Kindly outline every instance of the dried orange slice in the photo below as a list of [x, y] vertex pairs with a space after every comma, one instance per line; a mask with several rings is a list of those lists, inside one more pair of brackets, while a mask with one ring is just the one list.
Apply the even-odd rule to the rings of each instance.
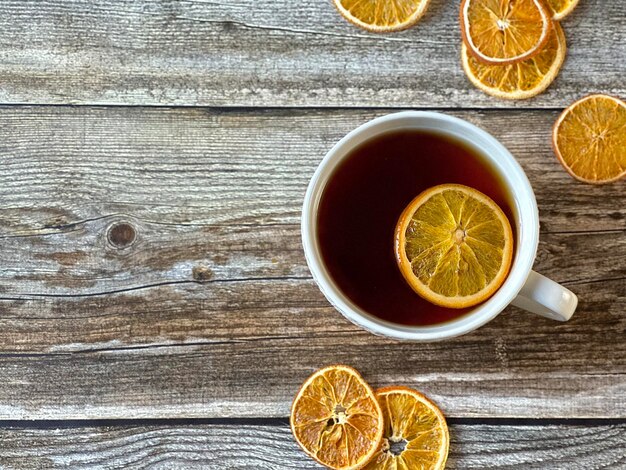
[[438, 470], [445, 468], [449, 447], [449, 435], [447, 425], [441, 410], [429, 399], [417, 391], [404, 387], [387, 387], [375, 391], [385, 417], [385, 427], [383, 444], [370, 463], [366, 466], [365, 470], [415, 469]]
[[586, 97], [572, 104], [560, 116], [553, 127], [553, 145], [556, 156], [568, 172], [575, 178], [581, 181], [594, 184], [602, 184], [618, 180], [626, 175], [626, 103], [618, 98], [600, 94], [594, 94]]
[[566, 45], [565, 36], [560, 25], [555, 23], [549, 39], [539, 54], [529, 59], [509, 65], [485, 65], [469, 54], [466, 45], [462, 44], [462, 63], [466, 74], [474, 85], [486, 93], [499, 98], [508, 99], [525, 99], [533, 97], [544, 91], [555, 79], [565, 59], [566, 53]]
[[334, 0], [334, 4], [342, 16], [350, 22], [369, 31], [382, 33], [387, 32], [401, 31], [412, 26], [422, 17], [426, 10], [430, 0]]
[[469, 51], [476, 59], [483, 63], [493, 65], [503, 65], [525, 60], [537, 54], [548, 40], [552, 25], [551, 14], [544, 5], [543, 0], [463, 0], [460, 13], [461, 29], [463, 40]]
[[382, 412], [373, 391], [356, 370], [350, 367], [341, 365], [334, 365], [319, 370], [305, 381], [293, 402], [290, 421], [293, 434], [296, 440], [306, 453], [320, 463], [332, 469], [348, 470], [362, 468], [372, 457], [381, 445], [384, 421]]
[[445, 184], [430, 188], [419, 195], [405, 208], [398, 221], [395, 232], [395, 252], [398, 265], [405, 279], [417, 294], [433, 304], [451, 308], [463, 308], [473, 306], [486, 300], [502, 285], [510, 269], [513, 249], [513, 238], [511, 226], [506, 216], [497, 204], [484, 194], [470, 187], [454, 184]]
[[578, 4], [579, 0], [547, 0], [547, 4], [553, 14], [553, 19], [559, 21], [571, 13]]

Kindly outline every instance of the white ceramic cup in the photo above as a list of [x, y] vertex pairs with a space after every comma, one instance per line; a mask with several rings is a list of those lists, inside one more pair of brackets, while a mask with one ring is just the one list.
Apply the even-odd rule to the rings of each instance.
[[[349, 133], [330, 150], [320, 164], [310, 182], [304, 201], [301, 226], [304, 251], [310, 271], [319, 287], [330, 303], [349, 320], [373, 333], [403, 340], [422, 341], [436, 341], [465, 334], [483, 325], [494, 318], [510, 304], [555, 320], [568, 321], [575, 311], [578, 301], [576, 295], [564, 287], [532, 270], [537, 251], [539, 236], [539, 217], [535, 196], [529, 181], [521, 167], [507, 149], [488, 133], [466, 121], [440, 113], [408, 111], [387, 115], [370, 121]], [[443, 135], [451, 136], [463, 142], [490, 162], [492, 167], [498, 172], [513, 198], [512, 210], [516, 229], [515, 257], [509, 275], [498, 291], [490, 298], [466, 314], [449, 322], [428, 326], [409, 326], [385, 321], [359, 308], [337, 286], [328, 272], [322, 259], [317, 239], [317, 216], [319, 203], [327, 182], [337, 166], [355, 147], [376, 136], [390, 131], [407, 129], [424, 130]]]

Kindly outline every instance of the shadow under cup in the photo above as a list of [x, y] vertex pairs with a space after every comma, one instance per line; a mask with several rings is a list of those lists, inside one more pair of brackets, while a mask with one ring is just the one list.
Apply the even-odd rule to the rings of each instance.
[[[354, 130], [335, 145], [322, 161], [309, 184], [303, 208], [302, 227], [303, 246], [309, 267], [315, 280], [329, 301], [349, 320], [374, 333], [400, 339], [420, 341], [432, 341], [460, 335], [478, 327], [495, 317], [514, 299], [529, 275], [536, 253], [539, 229], [536, 202], [529, 182], [520, 166], [506, 149], [487, 133], [465, 121], [443, 114], [428, 112], [404, 112], [378, 118]], [[412, 324], [406, 318], [396, 316], [392, 307], [389, 315], [380, 314], [381, 310], [370, 309], [351, 287], [350, 279], [342, 279], [341, 274], [328, 261], [326, 244], [320, 243], [320, 229], [325, 230], [326, 217], [324, 200], [343, 178], [342, 172], [368, 178], [367, 172], [359, 174], [359, 164], [350, 161], [365, 154], [363, 149], [372, 149], [374, 156], [389, 147], [384, 145], [376, 150], [376, 142], [384, 141], [384, 136], [399, 134], [429, 136], [436, 140], [453, 143], [466, 153], [472, 153], [475, 167], [477, 159], [488, 174], [484, 182], [475, 179], [475, 185], [462, 176], [462, 171], [468, 171], [472, 166], [455, 165], [461, 173], [454, 175], [449, 170], [441, 171], [440, 180], [429, 178], [429, 185], [448, 183], [467, 184], [493, 197], [493, 187], [501, 188], [502, 193], [493, 198], [507, 213], [515, 234], [515, 246], [513, 263], [508, 277], [503, 285], [490, 299], [475, 307], [462, 311], [437, 307], [423, 300], [412, 291], [401, 276], [393, 258], [393, 228], [401, 209], [423, 189], [411, 193], [408, 199], [406, 194], [398, 196], [402, 208], [392, 208], [393, 221], [383, 224], [391, 227], [389, 259], [393, 266], [380, 278], [381, 282], [372, 284], [368, 289], [385, 288], [384, 279], [389, 277], [387, 304], [402, 306], [402, 295], [410, 295], [410, 302], [423, 302], [427, 318]], [[375, 169], [384, 181], [385, 166]], [[362, 256], [358, 250], [352, 249], [349, 256]], [[393, 185], [392, 191], [401, 191], [401, 183]], [[491, 192], [485, 189], [485, 184], [492, 184]], [[423, 145], [432, 145], [420, 138]], [[365, 284], [351, 283], [361, 288]], [[384, 293], [378, 297], [385, 301]], [[356, 242], [351, 248], [359, 248]], [[365, 200], [363, 206], [369, 208]]]

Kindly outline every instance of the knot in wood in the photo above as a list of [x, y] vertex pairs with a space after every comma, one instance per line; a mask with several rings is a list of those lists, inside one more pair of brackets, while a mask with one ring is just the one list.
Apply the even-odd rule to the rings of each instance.
[[109, 228], [107, 236], [109, 243], [113, 246], [117, 248], [125, 248], [133, 244], [136, 238], [136, 231], [134, 227], [128, 223], [124, 222], [120, 222], [113, 225]]
[[213, 273], [208, 267], [202, 266], [196, 266], [192, 269], [192, 273], [193, 279], [197, 282], [204, 282], [209, 280], [213, 277]]

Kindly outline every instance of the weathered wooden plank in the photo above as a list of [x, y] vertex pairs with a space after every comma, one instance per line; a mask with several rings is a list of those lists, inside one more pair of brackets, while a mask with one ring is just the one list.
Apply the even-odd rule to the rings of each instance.
[[[147, 222], [128, 216], [113, 216], [73, 225], [68, 231], [51, 234], [4, 238], [0, 255], [0, 297], [30, 297], [42, 295], [86, 296], [139, 288], [166, 283], [194, 282], [229, 283], [248, 281], [254, 284], [255, 280], [292, 278], [310, 279], [301, 245], [299, 225], [215, 225], [175, 225]], [[129, 246], [115, 246], [114, 232], [126, 226], [133, 232], [134, 239]], [[595, 237], [596, 245], [611, 242], [617, 238], [611, 231]], [[596, 277], [616, 277], [614, 273], [588, 265]], [[597, 246], [600, 251], [606, 248]]]
[[[105, 216], [136, 217], [148, 222], [191, 224], [297, 224], [306, 186], [321, 158], [337, 140], [359, 124], [389, 111], [306, 111], [302, 110], [225, 112], [196, 109], [29, 107], [3, 107], [0, 114], [0, 236], [52, 234], [73, 229], [76, 222]], [[484, 128], [500, 139], [520, 161], [536, 190], [544, 232], [623, 230], [626, 226], [623, 183], [600, 186], [584, 185], [573, 180], [558, 163], [551, 150], [550, 129], [558, 113], [542, 111], [468, 111], [452, 113]]]
[[471, 86], [461, 70], [458, 1], [434, 0], [426, 17], [415, 28], [399, 34], [377, 35], [362, 31], [342, 20], [329, 1], [307, 0], [295, 7], [291, 2], [271, 0], [241, 0], [237, 2], [210, 2], [198, 0], [127, 1], [117, 0], [9, 0], [0, 3], [0, 103], [66, 103], [233, 106], [309, 106], [470, 107], [485, 106], [562, 107], [581, 96], [596, 90], [625, 96], [626, 57], [626, 4], [621, 0], [586, 0], [564, 23], [569, 46], [568, 59], [556, 83], [541, 97], [529, 101], [512, 103], [491, 98]]
[[[66, 468], [80, 469], [107, 468], [157, 468], [264, 469], [271, 470], [323, 468], [310, 460], [296, 445], [287, 426], [249, 425], [169, 425], [147, 426], [55, 428], [46, 429], [26, 428], [0, 428], [0, 466], [18, 470]], [[617, 469], [626, 467], [626, 425], [582, 426], [558, 425], [543, 426], [451, 424], [451, 445], [447, 469], [511, 469], [597, 470], [606, 468]]]
[[[124, 288], [118, 282], [108, 290], [92, 292], [83, 296], [69, 293], [32, 295], [26, 291], [0, 295], [0, 354], [19, 354], [93, 350], [102, 345], [130, 347], [156, 343], [224, 341], [251, 338], [272, 340], [274, 335], [289, 333], [314, 337], [340, 333], [353, 334], [353, 327], [331, 308], [308, 275], [301, 278], [280, 275], [283, 269], [307, 269], [301, 264], [288, 268], [278, 268], [268, 276], [222, 277], [216, 268], [216, 277], [198, 281], [194, 277], [192, 263], [185, 261], [174, 265], [184, 265], [184, 269], [171, 269], [179, 278], [150, 283], [141, 274], [129, 275], [127, 281], [136, 283]], [[620, 314], [625, 305], [626, 276], [623, 263], [607, 262], [615, 270], [606, 272], [594, 271], [591, 263], [577, 263], [580, 258], [563, 256], [569, 261], [553, 264], [551, 260], [538, 262], [539, 267], [552, 264], [554, 270], [542, 270], [577, 292], [581, 302], [575, 319], [563, 325], [538, 319], [529, 314], [516, 314], [501, 323], [500, 327], [522, 329], [538, 321], [541, 333], [546, 334], [558, 330], [560, 334], [581, 334], [584, 327], [600, 333], [609, 324], [618, 330], [605, 332], [618, 340], [626, 323]], [[226, 266], [226, 270], [254, 271], [263, 272], [267, 267], [250, 260], [250, 264]], [[71, 271], [67, 280], [56, 281], [63, 292], [71, 292]], [[561, 272], [573, 271], [575, 276], [590, 275], [587, 279], [566, 280]], [[585, 359], [590, 350], [584, 350], [569, 358]], [[592, 247], [589, 237], [583, 237], [578, 246]], [[255, 260], [244, 253], [234, 255], [235, 259]], [[605, 347], [602, 336], [597, 336], [598, 343], [589, 346]], [[505, 340], [513, 341], [520, 331], [515, 331], [509, 339], [504, 331]], [[624, 351], [617, 343], [614, 358]], [[43, 285], [55, 283], [53, 275]], [[623, 259], [624, 249], [616, 253]], [[590, 368], [599, 365], [592, 360]], [[124, 278], [124, 272], [114, 277]], [[519, 366], [519, 356], [515, 362]]]
[[[224, 283], [249, 282], [252, 287], [257, 280], [310, 279], [300, 240], [300, 227], [296, 225], [172, 225], [145, 221], [129, 216], [113, 216], [76, 224], [62, 231], [41, 235], [4, 237], [0, 254], [0, 297], [31, 298], [42, 296], [80, 296], [97, 295], [143, 288], [166, 283], [204, 282], [216, 284], [209, 289], [219, 290]], [[626, 258], [626, 231], [569, 233], [547, 233], [542, 236], [535, 269], [567, 284], [597, 282], [607, 279], [626, 278], [626, 265], [614, 261]], [[114, 235], [122, 227], [128, 227], [134, 239], [117, 240]], [[129, 241], [129, 245], [117, 246], [113, 243]]]
[[473, 334], [441, 343], [421, 344], [400, 343], [373, 336], [349, 324], [325, 302], [315, 286], [307, 280], [172, 285], [79, 299], [53, 298], [0, 302], [3, 352], [0, 359], [0, 419], [92, 419], [286, 416], [295, 390], [313, 370], [330, 363], [347, 363], [359, 368], [374, 387], [398, 383], [415, 387], [434, 397], [450, 417], [626, 417], [626, 346], [623, 341], [625, 329], [626, 281], [622, 280], [573, 285], [581, 297], [581, 306], [574, 319], [566, 324], [559, 324], [512, 309]]

